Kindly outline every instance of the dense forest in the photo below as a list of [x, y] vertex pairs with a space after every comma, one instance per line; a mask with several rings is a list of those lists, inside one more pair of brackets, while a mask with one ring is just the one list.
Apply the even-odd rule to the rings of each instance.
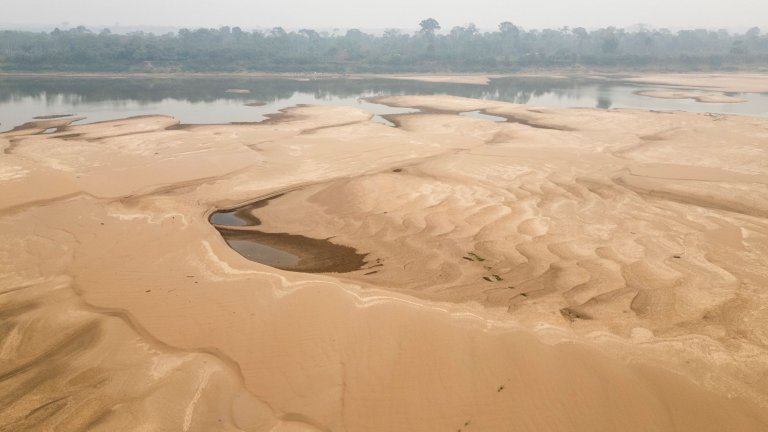
[[420, 30], [412, 34], [390, 29], [378, 36], [354, 29], [338, 34], [305, 29], [289, 32], [279, 27], [266, 31], [245, 31], [238, 27], [187, 29], [163, 35], [139, 32], [124, 35], [114, 34], [107, 29], [96, 33], [84, 27], [43, 33], [16, 31], [0, 31], [0, 72], [90, 71], [119, 72], [227, 72], [250, 71], [279, 72], [477, 72], [512, 71], [535, 68], [584, 68], [650, 70], [720, 70], [765, 68], [768, 64], [768, 37], [755, 27], [742, 34], [699, 29], [678, 31], [637, 28], [630, 31], [611, 27], [589, 31], [583, 28], [525, 30], [509, 22], [500, 23], [496, 32], [481, 32], [474, 24], [443, 31], [438, 21], [430, 18], [420, 22]]

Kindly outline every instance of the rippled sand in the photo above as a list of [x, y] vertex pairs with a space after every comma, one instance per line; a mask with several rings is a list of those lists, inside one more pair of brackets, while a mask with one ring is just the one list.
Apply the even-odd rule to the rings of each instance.
[[[624, 110], [548, 109], [443, 96], [379, 98], [378, 103], [421, 108], [423, 113], [390, 117], [397, 128], [370, 121], [371, 114], [348, 107], [299, 107], [259, 125], [180, 126], [172, 117], [153, 116], [76, 126], [67, 119], [43, 120], [0, 136], [0, 431], [33, 430], [460, 431], [765, 431], [768, 423], [768, 121], [764, 119]], [[363, 269], [347, 273], [316, 274], [282, 271], [247, 260], [231, 249], [207, 218], [212, 212], [285, 192], [254, 212], [263, 231], [326, 239], [368, 255]], [[499, 123], [456, 114], [475, 110], [509, 119]]]

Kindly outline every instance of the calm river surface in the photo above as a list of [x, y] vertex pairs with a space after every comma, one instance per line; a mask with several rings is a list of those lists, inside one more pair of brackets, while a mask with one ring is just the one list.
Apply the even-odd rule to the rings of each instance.
[[[198, 124], [260, 121], [284, 108], [302, 104], [327, 104], [355, 106], [377, 114], [376, 121], [386, 122], [380, 115], [409, 112], [408, 110], [364, 102], [361, 98], [383, 95], [421, 95], [444, 94], [550, 107], [628, 108], [706, 112], [760, 116], [768, 116], [768, 94], [739, 94], [749, 102], [737, 104], [701, 103], [690, 100], [666, 100], [635, 95], [635, 91], [664, 88], [659, 86], [570, 79], [530, 78], [507, 78], [492, 80], [489, 85], [434, 83], [385, 79], [334, 79], [300, 80], [276, 78], [74, 78], [0, 77], [0, 131], [6, 131], [41, 116], [70, 114], [86, 117], [81, 123], [152, 114], [173, 115], [183, 123]], [[264, 104], [260, 106], [245, 106], [254, 102]], [[249, 91], [230, 92], [234, 89]]]

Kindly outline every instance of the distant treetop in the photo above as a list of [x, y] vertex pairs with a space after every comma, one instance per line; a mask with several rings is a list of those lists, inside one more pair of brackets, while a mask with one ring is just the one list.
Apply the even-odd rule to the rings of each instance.
[[439, 22], [433, 18], [429, 18], [422, 20], [419, 24], [421, 32], [427, 34], [434, 34], [436, 30], [441, 29]]

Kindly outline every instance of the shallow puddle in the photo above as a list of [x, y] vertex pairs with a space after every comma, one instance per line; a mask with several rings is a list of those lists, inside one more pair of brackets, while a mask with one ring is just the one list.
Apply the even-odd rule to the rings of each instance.
[[253, 229], [262, 223], [253, 213], [254, 210], [265, 206], [272, 200], [280, 197], [280, 194], [257, 201], [235, 209], [213, 213], [208, 219], [216, 228], [230, 247], [247, 259], [284, 270], [313, 273], [341, 273], [359, 270], [366, 264], [365, 260], [366, 254], [359, 253], [354, 248], [333, 243], [325, 239], [317, 239], [289, 233], [270, 233]]
[[271, 247], [261, 243], [247, 239], [236, 239], [232, 238], [228, 239], [225, 238], [228, 244], [239, 253], [250, 260], [255, 261], [278, 268], [294, 268], [299, 265], [300, 258], [297, 256], [279, 249]]
[[217, 212], [211, 215], [209, 219], [210, 222], [215, 225], [238, 226], [245, 226], [249, 225], [245, 219], [238, 215], [238, 211], [224, 211], [220, 212]]

